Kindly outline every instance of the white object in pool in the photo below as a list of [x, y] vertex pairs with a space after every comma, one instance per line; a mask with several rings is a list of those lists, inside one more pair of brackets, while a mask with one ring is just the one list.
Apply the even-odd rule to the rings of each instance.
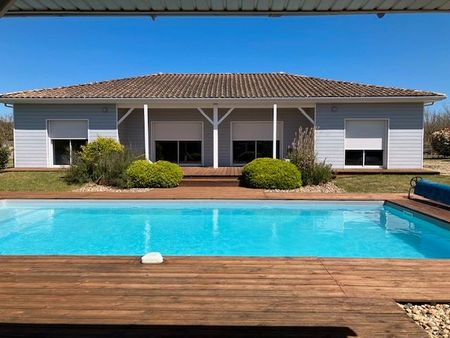
[[163, 256], [158, 252], [150, 252], [141, 257], [141, 263], [144, 264], [159, 264], [163, 263]]

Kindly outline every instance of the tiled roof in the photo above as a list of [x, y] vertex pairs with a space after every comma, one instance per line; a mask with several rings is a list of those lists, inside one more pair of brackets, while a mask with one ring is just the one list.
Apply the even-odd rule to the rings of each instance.
[[0, 95], [0, 99], [26, 98], [41, 99], [116, 98], [181, 99], [204, 98], [324, 98], [393, 97], [444, 96], [434, 92], [370, 85], [282, 73], [224, 74], [157, 74], [106, 81], [77, 85], [54, 88], [24, 91]]

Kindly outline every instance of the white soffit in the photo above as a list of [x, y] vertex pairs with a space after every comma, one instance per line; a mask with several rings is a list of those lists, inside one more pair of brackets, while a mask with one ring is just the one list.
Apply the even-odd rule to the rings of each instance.
[[146, 15], [154, 16], [165, 15], [265, 15], [273, 16], [288, 15], [316, 15], [339, 14], [359, 14], [363, 13], [382, 14], [387, 13], [450, 12], [450, 0], [316, 0], [220, 0], [135, 0], [0, 0], [0, 16], [57, 15]]

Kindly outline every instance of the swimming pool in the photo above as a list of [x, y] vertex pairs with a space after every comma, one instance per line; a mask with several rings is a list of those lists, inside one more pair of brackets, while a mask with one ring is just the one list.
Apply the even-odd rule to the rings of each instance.
[[54, 255], [142, 255], [151, 251], [158, 251], [165, 255], [288, 256], [416, 258], [450, 258], [450, 229], [447, 224], [383, 202], [329, 202], [307, 201], [222, 201], [201, 200], [197, 201], [112, 201], [86, 200], [82, 201], [64, 200], [2, 200], [0, 204], [0, 254]]

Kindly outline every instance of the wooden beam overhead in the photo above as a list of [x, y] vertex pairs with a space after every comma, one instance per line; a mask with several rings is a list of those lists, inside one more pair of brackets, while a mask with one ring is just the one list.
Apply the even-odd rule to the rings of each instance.
[[0, 0], [0, 18], [4, 16], [7, 12], [10, 7], [15, 3], [15, 0]]
[[[153, 18], [160, 16], [181, 16], [185, 15], [204, 16], [212, 15], [237, 16], [266, 16], [275, 17], [279, 16], [357, 14], [372, 14], [382, 18], [385, 14], [398, 13], [450, 12], [450, 0], [417, 0], [399, 1], [385, 0], [355, 1], [331, 0], [317, 0], [291, 1], [275, 0], [268, 2], [264, 0], [256, 0], [249, 2], [237, 2], [233, 0], [223, 0], [219, 2], [203, 1], [198, 2], [196, 7], [192, 6], [192, 0], [149, 0], [145, 1], [135, 0], [92, 0], [74, 1], [52, 0], [26, 0], [19, 3], [3, 13], [9, 16], [84, 16], [95, 15], [116, 16], [120, 15], [131, 16], [149, 16]], [[11, 3], [15, 0], [0, 0], [0, 3]]]

